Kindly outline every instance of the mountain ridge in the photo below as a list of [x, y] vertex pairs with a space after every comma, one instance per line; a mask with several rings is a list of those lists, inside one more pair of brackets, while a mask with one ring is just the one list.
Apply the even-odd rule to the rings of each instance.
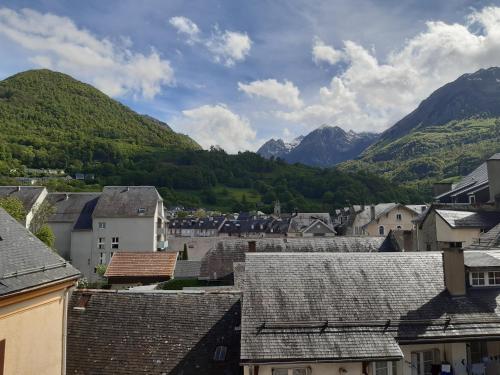
[[287, 143], [280, 139], [272, 139], [263, 144], [259, 149], [257, 153], [266, 158], [273, 157], [282, 159], [290, 163], [301, 163], [306, 165], [322, 167], [330, 167], [349, 159], [357, 157], [364, 149], [378, 138], [378, 134], [366, 132], [357, 133], [352, 130], [346, 131], [338, 126], [332, 126], [324, 124], [306, 135], [297, 138], [291, 143]]

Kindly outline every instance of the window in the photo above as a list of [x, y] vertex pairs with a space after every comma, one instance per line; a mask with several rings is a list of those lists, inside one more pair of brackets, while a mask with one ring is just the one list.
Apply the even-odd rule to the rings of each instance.
[[379, 235], [383, 235], [385, 234], [385, 230], [384, 226], [379, 226]]
[[99, 229], [105, 229], [106, 227], [106, 223], [104, 222], [99, 222], [98, 225]]
[[431, 245], [432, 244], [428, 243], [426, 245], [426, 251], [431, 251]]
[[225, 361], [226, 358], [227, 348], [226, 346], [217, 346], [215, 350], [214, 357], [213, 356], [214, 361], [219, 362]]
[[146, 210], [145, 208], [138, 208], [138, 214], [143, 214], [147, 211]]
[[476, 286], [480, 286], [485, 285], [485, 277], [484, 272], [471, 272], [471, 285]]
[[486, 342], [473, 342], [469, 343], [468, 347], [470, 354], [470, 358], [471, 364], [477, 363], [481, 363], [485, 357], [489, 356], [488, 355]]
[[398, 213], [397, 215], [396, 213], [396, 219], [397, 221], [401, 221], [402, 219], [402, 214]]
[[106, 253], [102, 252], [100, 254], [99, 264], [105, 264], [106, 260]]
[[112, 241], [111, 246], [112, 249], [118, 249], [119, 247], [119, 237], [112, 237]]
[[488, 281], [489, 285], [500, 285], [500, 272], [498, 271], [494, 271], [492, 272], [488, 272]]
[[440, 360], [439, 352], [436, 348], [432, 350], [417, 352], [413, 352], [411, 355], [412, 361], [412, 375], [432, 375], [432, 364], [439, 364]]
[[310, 368], [306, 368], [302, 367], [304, 368], [276, 368], [272, 369], [272, 375], [310, 375], [311, 373]]
[[402, 228], [399, 224], [397, 227], [397, 230], [402, 230]]
[[375, 362], [374, 365], [374, 369], [373, 374], [376, 375], [398, 375], [398, 362]]
[[102, 250], [105, 249], [105, 237], [99, 237], [98, 240], [98, 249]]

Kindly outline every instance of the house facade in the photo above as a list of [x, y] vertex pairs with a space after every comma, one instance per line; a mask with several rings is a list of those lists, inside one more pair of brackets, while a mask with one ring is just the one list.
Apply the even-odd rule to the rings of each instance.
[[67, 309], [71, 290], [75, 285], [80, 273], [67, 262], [52, 251], [0, 208], [0, 374], [36, 374], [49, 375], [66, 373], [66, 341]]
[[[245, 279], [243, 291], [241, 359], [246, 374], [286, 375], [345, 374], [393, 375], [472, 374], [498, 374], [500, 370], [500, 310], [496, 307], [500, 298], [500, 288], [493, 285], [486, 287], [467, 283], [467, 274], [477, 269], [468, 267], [473, 261], [461, 249], [450, 247], [443, 252], [415, 253], [340, 253], [266, 254], [262, 253], [248, 254], [245, 264]], [[495, 272], [490, 264], [482, 259], [473, 264], [488, 272]]]

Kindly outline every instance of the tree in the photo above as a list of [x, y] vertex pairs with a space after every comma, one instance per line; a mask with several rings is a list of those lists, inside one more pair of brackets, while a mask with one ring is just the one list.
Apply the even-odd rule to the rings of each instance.
[[25, 222], [24, 221], [26, 216], [26, 212], [22, 203], [18, 198], [12, 197], [7, 197], [3, 198], [0, 198], [0, 205], [4, 210], [16, 220], [21, 223]]
[[188, 251], [187, 244], [184, 244], [184, 246], [182, 254], [182, 260], [188, 260]]
[[105, 276], [104, 275], [107, 269], [107, 265], [103, 264], [100, 264], [96, 266], [96, 272], [101, 278]]
[[48, 246], [52, 248], [54, 247], [55, 241], [55, 236], [51, 228], [46, 224], [43, 224], [38, 231], [34, 233], [36, 237], [46, 244]]

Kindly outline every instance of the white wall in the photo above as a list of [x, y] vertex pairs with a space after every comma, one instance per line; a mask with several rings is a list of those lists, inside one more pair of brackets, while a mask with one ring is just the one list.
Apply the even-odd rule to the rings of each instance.
[[71, 222], [49, 222], [48, 224], [54, 233], [55, 237], [55, 248], [58, 254], [67, 260], [70, 260], [71, 240], [71, 234], [74, 224]]
[[[309, 364], [278, 365], [265, 365], [259, 366], [258, 375], [272, 375], [272, 369], [277, 368], [286, 368], [307, 367], [311, 368], [311, 375], [330, 375], [334, 374], [347, 375], [358, 375], [362, 374], [362, 364], [359, 362], [354, 362], [352, 363], [331, 363]], [[249, 375], [250, 373], [248, 367], [244, 367], [244, 375]], [[348, 372], [338, 372], [342, 368]]]
[[92, 231], [88, 230], [86, 231], [75, 231], [71, 232], [71, 249], [70, 253], [71, 261], [72, 265], [76, 268], [82, 273], [84, 277], [93, 282], [97, 277], [94, 272], [94, 264], [91, 259], [92, 255]]

